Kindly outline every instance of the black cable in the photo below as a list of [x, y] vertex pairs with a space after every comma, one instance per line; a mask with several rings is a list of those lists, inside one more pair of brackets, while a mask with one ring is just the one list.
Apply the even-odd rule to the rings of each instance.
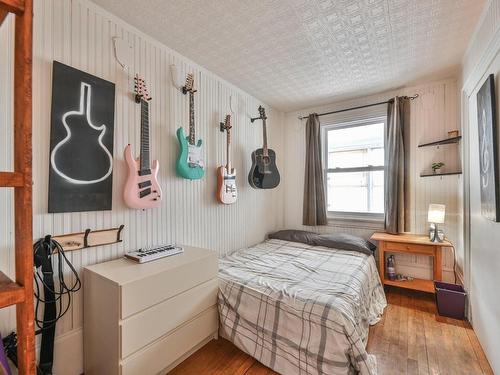
[[[50, 236], [46, 236], [45, 238], [41, 239], [34, 244], [35, 266], [34, 279], [35, 283], [35, 322], [38, 329], [35, 333], [38, 334], [45, 330], [53, 327], [67, 312], [71, 305], [71, 294], [77, 292], [81, 287], [81, 281], [75, 268], [67, 258], [63, 248], [57, 241], [53, 240]], [[43, 273], [39, 262], [37, 265], [36, 257], [44, 255], [44, 250], [54, 264], [55, 262], [54, 273], [58, 280], [53, 289], [49, 288], [43, 281]], [[39, 311], [40, 305], [46, 303], [56, 303], [58, 307], [56, 316], [53, 320], [45, 321], [39, 319]], [[41, 295], [40, 287], [42, 286], [54, 293], [54, 300], [46, 300]], [[70, 270], [70, 274], [75, 280], [73, 284], [69, 286], [65, 279], [65, 275], [66, 265]], [[54, 258], [58, 259], [54, 262]]]
[[458, 283], [457, 282], [456, 262], [456, 254], [454, 245], [452, 243], [451, 249], [452, 247], [453, 255], [453, 264], [454, 280], [454, 284]]

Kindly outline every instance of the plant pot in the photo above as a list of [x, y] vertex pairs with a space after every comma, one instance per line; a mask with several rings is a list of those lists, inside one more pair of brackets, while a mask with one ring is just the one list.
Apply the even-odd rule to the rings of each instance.
[[437, 168], [439, 169], [433, 169], [433, 174], [437, 174], [441, 173], [441, 168]]

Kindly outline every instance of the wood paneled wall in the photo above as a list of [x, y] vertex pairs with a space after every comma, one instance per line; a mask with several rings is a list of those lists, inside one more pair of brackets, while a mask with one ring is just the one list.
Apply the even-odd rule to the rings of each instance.
[[[305, 120], [300, 121], [297, 117], [315, 112], [320, 113], [384, 101], [396, 95], [410, 95], [419, 94], [419, 98], [411, 102], [411, 129], [409, 150], [410, 164], [409, 176], [410, 190], [410, 231], [416, 233], [427, 233], [427, 213], [429, 203], [441, 203], [446, 205], [446, 223], [444, 227], [446, 234], [457, 247], [457, 254], [462, 264], [462, 176], [449, 176], [421, 178], [420, 171], [429, 170], [432, 161], [445, 161], [447, 169], [452, 170], [456, 168], [460, 169], [459, 147], [452, 145], [424, 148], [417, 148], [418, 144], [447, 137], [447, 131], [461, 128], [458, 119], [458, 96], [456, 80], [451, 79], [383, 93], [286, 114], [285, 121], [285, 156], [287, 161], [283, 175], [283, 180], [285, 187], [285, 202], [294, 202], [294, 204], [285, 204], [285, 227], [324, 232], [346, 232], [369, 238], [374, 231], [383, 229], [382, 223], [333, 221], [327, 226], [310, 228], [302, 225], [302, 205], [304, 174], [305, 144]], [[432, 264], [430, 258], [417, 256], [397, 254], [396, 259], [399, 272], [406, 273], [414, 276], [430, 278], [432, 274]], [[323, 123], [337, 120], [341, 122], [372, 115], [375, 117], [387, 112], [384, 105], [356, 111], [340, 113], [337, 117], [327, 116], [320, 118]], [[444, 275], [449, 281], [452, 276], [453, 260], [451, 250], [445, 254], [444, 265]]]
[[[71, 252], [70, 259], [79, 272], [84, 266], [120, 257], [125, 251], [142, 246], [172, 242], [210, 248], [222, 253], [262, 241], [268, 232], [282, 226], [283, 208], [282, 188], [268, 191], [251, 189], [247, 182], [251, 151], [262, 144], [262, 128], [260, 122], [250, 123], [249, 118], [258, 116], [259, 101], [118, 19], [87, 0], [44, 0], [35, 2], [34, 33], [34, 84], [33, 88], [34, 110], [33, 134], [34, 144], [34, 237], [38, 238], [46, 234], [59, 234], [114, 227], [124, 224], [123, 243]], [[54, 214], [47, 214], [52, 60], [59, 61], [116, 83], [113, 195], [113, 211]], [[139, 153], [139, 107], [132, 101], [133, 77], [136, 72], [145, 77], [153, 99], [151, 103], [151, 121], [152, 157], [160, 161], [160, 180], [164, 193], [161, 209], [143, 211], [127, 209], [122, 200], [122, 188], [127, 174], [122, 154], [124, 147], [130, 142]], [[183, 81], [187, 72], [195, 72], [197, 136], [203, 139], [207, 168], [206, 176], [201, 181], [188, 181], [175, 176], [175, 159], [178, 149], [175, 132], [180, 125], [188, 126], [188, 98], [171, 84], [170, 64], [175, 64]], [[82, 299], [79, 293], [73, 303], [73, 307], [57, 326], [59, 340], [67, 340], [68, 345], [56, 345], [56, 372], [66, 374], [79, 373], [81, 362]], [[218, 204], [215, 199], [216, 167], [225, 161], [225, 135], [219, 131], [219, 124], [230, 111], [230, 96], [233, 102], [233, 163], [238, 173], [239, 198], [236, 204], [228, 206]], [[0, 268], [12, 275], [12, 204], [10, 194], [2, 191], [0, 197]], [[282, 147], [283, 114], [267, 107], [270, 146], [277, 151], [279, 168], [283, 166]], [[0, 111], [1, 169], [8, 169], [11, 158], [11, 112]], [[125, 39], [132, 48], [131, 67], [125, 72], [114, 58], [112, 38], [116, 36]], [[4, 334], [14, 326], [14, 313], [3, 310], [0, 314], [0, 328]], [[10, 82], [11, 64], [8, 55], [1, 53], [1, 82]], [[2, 47], [12, 39], [11, 24], [7, 19], [0, 32]], [[8, 86], [0, 86], [2, 108], [8, 108]]]

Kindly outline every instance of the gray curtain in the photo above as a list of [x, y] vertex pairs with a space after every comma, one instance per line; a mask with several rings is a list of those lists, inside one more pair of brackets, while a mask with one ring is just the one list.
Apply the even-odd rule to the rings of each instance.
[[395, 234], [404, 232], [408, 230], [408, 196], [407, 192], [408, 186], [407, 177], [408, 165], [407, 150], [405, 150], [405, 145], [409, 145], [408, 141], [409, 131], [409, 101], [408, 97], [396, 97], [388, 102], [388, 108], [385, 153], [385, 228], [388, 233]]
[[317, 114], [310, 114], [306, 124], [306, 149], [305, 172], [304, 194], [303, 205], [303, 224], [308, 226], [325, 225], [327, 224], [324, 183], [324, 179], [322, 162], [321, 139], [321, 132], [319, 119]]

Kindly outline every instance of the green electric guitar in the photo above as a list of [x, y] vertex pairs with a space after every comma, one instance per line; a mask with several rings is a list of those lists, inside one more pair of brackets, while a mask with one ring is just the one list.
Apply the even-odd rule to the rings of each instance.
[[189, 111], [190, 115], [189, 122], [189, 134], [186, 138], [183, 127], [178, 128], [177, 133], [180, 149], [176, 164], [176, 168], [177, 174], [181, 177], [192, 180], [201, 179], [204, 175], [204, 164], [202, 148], [202, 140], [200, 139], [196, 142], [195, 134], [194, 111], [194, 94], [197, 90], [194, 90], [194, 79], [193, 74], [188, 74], [186, 81], [186, 84], [183, 88], [183, 93], [185, 94], [189, 93]]

